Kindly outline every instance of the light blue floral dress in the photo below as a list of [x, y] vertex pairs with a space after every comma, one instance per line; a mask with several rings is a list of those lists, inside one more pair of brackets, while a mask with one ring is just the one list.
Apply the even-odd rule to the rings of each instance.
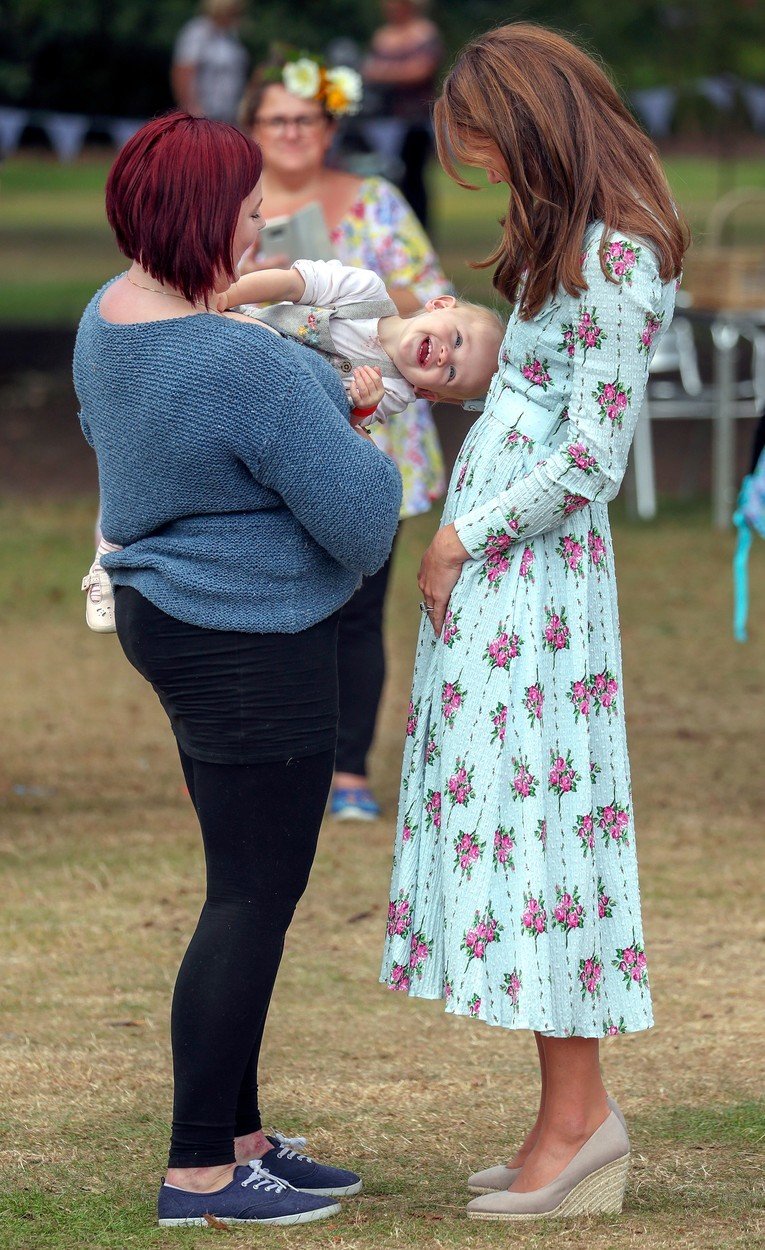
[[442, 524], [453, 522], [471, 555], [454, 590], [440, 639], [422, 620], [409, 711], [382, 981], [413, 996], [445, 999], [447, 1011], [552, 1036], [599, 1036], [648, 1028], [652, 1015], [642, 928], [624, 714], [615, 575], [607, 508], [622, 480], [654, 345], [674, 314], [675, 283], [662, 283], [654, 254], [645, 242], [613, 234], [604, 241], [605, 274], [598, 255], [604, 228], [596, 223], [585, 233], [583, 269], [588, 288], [579, 298], [560, 290], [531, 321], [510, 318], [486, 408], [465, 441], [453, 473]]

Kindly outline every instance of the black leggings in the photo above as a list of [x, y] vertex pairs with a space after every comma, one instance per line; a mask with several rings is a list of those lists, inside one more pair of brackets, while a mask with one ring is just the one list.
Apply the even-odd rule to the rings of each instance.
[[171, 1021], [175, 1088], [170, 1167], [225, 1165], [234, 1159], [234, 1138], [261, 1128], [258, 1100], [258, 1059], [267, 1012], [290, 920], [307, 884], [332, 775], [337, 722], [336, 615], [296, 635], [251, 635], [203, 629], [166, 615], [132, 588], [117, 586], [115, 597], [117, 632], [127, 658], [154, 687], [174, 727], [187, 786], [201, 826], [207, 869], [206, 900], [176, 981]]
[[384, 607], [392, 561], [392, 554], [377, 573], [364, 580], [361, 586], [341, 611], [337, 647], [339, 694], [339, 719], [335, 771], [367, 776], [367, 758], [373, 739], [386, 671], [383, 631]]
[[233, 1161], [233, 1137], [250, 1133], [261, 1127], [258, 1099], [258, 1059], [267, 1012], [290, 920], [308, 881], [333, 770], [333, 751], [287, 761], [256, 764], [212, 764], [191, 758], [179, 748], [186, 781], [202, 830], [207, 870], [207, 894], [199, 921], [181, 965], [175, 986], [171, 1021], [175, 1090], [169, 1167], [212, 1166]]

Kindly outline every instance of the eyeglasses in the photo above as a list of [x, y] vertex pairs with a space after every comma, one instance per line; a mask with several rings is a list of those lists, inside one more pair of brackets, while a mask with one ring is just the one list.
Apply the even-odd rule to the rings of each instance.
[[271, 117], [260, 117], [256, 116], [254, 120], [256, 124], [273, 133], [278, 134], [286, 132], [289, 127], [293, 126], [302, 134], [314, 129], [325, 122], [327, 118], [321, 113], [316, 114], [307, 114], [290, 117], [277, 116]]

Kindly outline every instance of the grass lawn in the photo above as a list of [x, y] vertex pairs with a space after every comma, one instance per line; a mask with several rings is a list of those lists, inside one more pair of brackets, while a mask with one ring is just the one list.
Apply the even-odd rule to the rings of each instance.
[[[436, 515], [406, 524], [396, 559], [388, 613], [389, 679], [374, 760], [374, 784], [385, 806], [384, 820], [367, 828], [325, 823], [312, 882], [291, 930], [263, 1054], [264, 1100], [270, 1121], [289, 1134], [306, 1133], [314, 1153], [362, 1171], [366, 1190], [336, 1220], [302, 1229], [223, 1233], [225, 1245], [385, 1250], [546, 1248], [552, 1239], [560, 1250], [747, 1250], [764, 1245], [762, 1005], [763, 896], [755, 865], [762, 843], [762, 710], [765, 693], [765, 548], [752, 551], [752, 638], [746, 647], [731, 641], [730, 534], [710, 530], [707, 507], [664, 507], [657, 523], [631, 525], [616, 506], [615, 538], [621, 590], [626, 696], [642, 869], [642, 891], [657, 1024], [647, 1035], [609, 1039], [602, 1050], [607, 1083], [628, 1115], [634, 1162], [623, 1216], [521, 1231], [464, 1220], [466, 1174], [505, 1157], [535, 1114], [535, 1051], [531, 1038], [444, 1016], [440, 1004], [403, 1000], [378, 986], [401, 748], [418, 611], [415, 573]], [[0, 502], [0, 602], [4, 661], [0, 695], [0, 869], [3, 990], [0, 1024], [0, 1250], [143, 1250], [209, 1246], [209, 1233], [154, 1228], [153, 1204], [166, 1150], [170, 1102], [168, 1006], [175, 970], [199, 910], [203, 866], [199, 838], [164, 714], [111, 638], [87, 632], [78, 585], [91, 557], [94, 495], [44, 489], [56, 476], [56, 446], [40, 447], [39, 497]], [[94, 288], [121, 265], [102, 212], [106, 160], [89, 158], [70, 166], [19, 155], [0, 168], [1, 323], [73, 325]], [[490, 250], [503, 204], [502, 188], [465, 193], [435, 171], [436, 238], [448, 272], [465, 295], [487, 299], [491, 276], [470, 271], [463, 262]], [[716, 162], [677, 157], [667, 164], [679, 200], [699, 227], [721, 188]], [[734, 168], [735, 184], [765, 186], [765, 161], [741, 160]]]
[[[94, 289], [120, 268], [122, 264], [104, 216], [103, 188], [110, 161], [105, 158], [87, 157], [70, 166], [51, 159], [19, 155], [7, 160], [0, 169], [0, 248], [5, 262], [0, 290], [0, 323], [74, 325]], [[432, 172], [435, 240], [448, 275], [466, 298], [491, 300], [491, 270], [472, 271], [465, 260], [480, 259], [490, 252], [499, 233], [497, 222], [507, 202], [504, 188], [483, 186], [479, 194], [461, 190], [434, 165]], [[672, 186], [694, 229], [702, 235], [709, 209], [724, 188], [752, 186], [765, 189], [765, 160], [744, 158], [726, 166], [711, 158], [675, 157], [666, 163]], [[761, 210], [744, 210], [741, 215], [741, 238], [763, 241]], [[476, 181], [484, 183], [483, 174], [476, 173]]]
[[[621, 589], [627, 701], [642, 868], [642, 887], [657, 1023], [650, 1033], [607, 1041], [603, 1058], [607, 1084], [623, 1105], [633, 1136], [633, 1164], [624, 1215], [519, 1231], [464, 1220], [465, 1177], [473, 1168], [503, 1159], [533, 1115], [536, 1092], [533, 1039], [443, 1015], [440, 1004], [402, 1000], [376, 984], [385, 914], [398, 770], [418, 610], [415, 567], [435, 521], [408, 522], [396, 561], [388, 619], [390, 676], [375, 759], [374, 779], [386, 816], [370, 828], [325, 823], [312, 882], [292, 928], [266, 1039], [263, 1098], [269, 1118], [287, 1133], [307, 1133], [315, 1153], [361, 1170], [366, 1190], [334, 1220], [302, 1229], [223, 1233], [225, 1245], [390, 1250], [527, 1248], [573, 1250], [751, 1250], [763, 1244], [762, 961], [765, 910], [755, 864], [762, 837], [762, 709], [765, 692], [765, 552], [753, 549], [753, 636], [747, 647], [733, 644], [729, 628], [731, 536], [710, 530], [706, 511], [682, 509], [644, 526], [617, 519], [615, 537]], [[143, 1250], [209, 1246], [211, 1233], [153, 1227], [153, 1203], [165, 1153], [170, 1103], [168, 1004], [175, 969], [198, 912], [202, 867], [199, 839], [165, 719], [151, 692], [122, 657], [115, 638], [87, 632], [77, 583], [89, 562], [94, 497], [0, 506], [0, 604], [5, 662], [0, 690], [0, 863], [2, 871], [3, 1015], [1, 1025], [0, 1247], [16, 1250]]]

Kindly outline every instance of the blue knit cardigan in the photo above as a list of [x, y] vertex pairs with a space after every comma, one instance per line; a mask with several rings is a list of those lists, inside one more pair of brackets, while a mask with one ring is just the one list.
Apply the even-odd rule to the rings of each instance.
[[108, 323], [98, 312], [103, 287], [88, 304], [79, 327], [74, 356], [74, 375], [83, 432], [97, 453], [104, 536], [125, 549], [103, 559], [115, 585], [131, 585], [167, 614], [210, 629], [296, 633], [329, 616], [350, 598], [363, 574], [372, 574], [383, 564], [391, 548], [401, 501], [401, 479], [394, 463], [348, 425], [348, 403], [336, 372], [321, 357], [258, 326], [210, 313], [128, 325]]

